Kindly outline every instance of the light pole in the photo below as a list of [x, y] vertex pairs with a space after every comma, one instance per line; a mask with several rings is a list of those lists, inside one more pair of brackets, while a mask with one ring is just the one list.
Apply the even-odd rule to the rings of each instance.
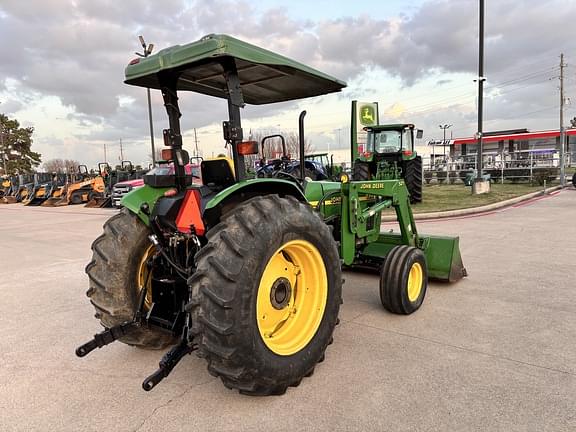
[[484, 73], [484, 18], [485, 9], [484, 0], [479, 0], [479, 50], [478, 73], [478, 123], [477, 140], [478, 146], [477, 179], [481, 181], [483, 173], [483, 85], [485, 80]]
[[[148, 105], [149, 123], [151, 144], [153, 165], [155, 165], [156, 161], [155, 149], [154, 136], [152, 114], [151, 101], [151, 97], [150, 88], [147, 88], [147, 99]], [[145, 41], [142, 35], [140, 35], [139, 40], [143, 49], [143, 54], [136, 52], [135, 54], [141, 57], [147, 58], [152, 52], [154, 45], [152, 44], [146, 45]]]
[[4, 171], [4, 175], [8, 176], [7, 164], [7, 160], [6, 151], [4, 148], [4, 126], [3, 122], [4, 121], [0, 122], [0, 148], [2, 151], [3, 167]]
[[446, 163], [446, 153], [445, 149], [446, 141], [446, 130], [453, 126], [450, 124], [446, 124], [442, 125], [439, 125], [439, 129], [443, 129], [443, 145], [444, 163]]
[[7, 164], [7, 159], [6, 152], [4, 148], [4, 130], [3, 123], [4, 122], [0, 123], [0, 147], [2, 150], [2, 157], [3, 161], [4, 175], [8, 175]]

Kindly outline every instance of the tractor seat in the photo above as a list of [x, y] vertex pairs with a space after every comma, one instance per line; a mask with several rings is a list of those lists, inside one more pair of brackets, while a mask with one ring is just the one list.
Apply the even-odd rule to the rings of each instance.
[[235, 178], [233, 164], [229, 158], [223, 157], [207, 160], [203, 160], [201, 163], [201, 171], [203, 184], [213, 190], [221, 190], [234, 184], [235, 182]]

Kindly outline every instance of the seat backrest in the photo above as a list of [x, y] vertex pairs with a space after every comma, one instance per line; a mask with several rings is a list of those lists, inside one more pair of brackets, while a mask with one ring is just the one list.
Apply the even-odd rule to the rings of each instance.
[[232, 162], [229, 158], [222, 157], [214, 159], [204, 160], [201, 163], [202, 182], [205, 186], [212, 187], [218, 187], [225, 188], [234, 184], [235, 182], [235, 177]]

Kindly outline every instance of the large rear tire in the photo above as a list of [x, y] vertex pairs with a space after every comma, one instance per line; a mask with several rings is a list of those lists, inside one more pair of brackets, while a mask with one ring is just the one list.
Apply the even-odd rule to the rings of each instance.
[[368, 162], [363, 162], [359, 160], [356, 160], [353, 165], [352, 176], [352, 181], [366, 181], [370, 180], [370, 168]]
[[413, 159], [405, 162], [405, 182], [408, 189], [409, 194], [411, 203], [417, 203], [422, 201], [422, 187], [423, 182], [422, 163], [422, 158], [419, 156], [417, 156]]
[[[148, 237], [150, 233], [149, 229], [142, 223], [138, 217], [125, 208], [116, 215], [107, 220], [104, 226], [104, 233], [95, 240], [92, 245], [93, 256], [91, 261], [86, 267], [86, 272], [89, 278], [89, 287], [87, 294], [96, 311], [95, 317], [100, 320], [101, 324], [106, 328], [131, 320], [137, 307], [137, 300], [142, 280], [147, 280], [146, 275], [148, 271], [145, 264], [146, 256], [152, 251], [152, 245]], [[169, 334], [153, 328], [140, 328], [119, 339], [123, 343], [153, 349], [160, 349], [176, 342], [175, 338]]]
[[572, 177], [572, 183], [575, 188], [576, 188], [576, 172], [575, 172]]
[[311, 374], [331, 341], [341, 302], [342, 277], [338, 252], [330, 230], [308, 206], [291, 197], [283, 198], [273, 195], [256, 197], [243, 203], [225, 215], [222, 221], [208, 232], [208, 244], [196, 254], [197, 271], [189, 280], [191, 291], [191, 301], [187, 307], [192, 316], [192, 333], [199, 348], [198, 355], [207, 359], [209, 373], [221, 378], [226, 387], [251, 395], [283, 394], [288, 387], [298, 385], [304, 376]]

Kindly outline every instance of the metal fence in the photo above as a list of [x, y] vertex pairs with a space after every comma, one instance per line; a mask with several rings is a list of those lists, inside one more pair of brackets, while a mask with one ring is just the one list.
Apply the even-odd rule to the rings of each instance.
[[[521, 151], [511, 154], [485, 154], [483, 158], [483, 174], [488, 175], [492, 181], [504, 183], [504, 181], [517, 182], [528, 182], [541, 184], [548, 183], [559, 178], [560, 172], [560, 160], [558, 154], [549, 152]], [[477, 161], [476, 155], [465, 155], [453, 159], [449, 157], [423, 158], [423, 175], [425, 183], [448, 183], [465, 182], [467, 178], [475, 177]], [[572, 158], [567, 154], [565, 167], [572, 167]]]

